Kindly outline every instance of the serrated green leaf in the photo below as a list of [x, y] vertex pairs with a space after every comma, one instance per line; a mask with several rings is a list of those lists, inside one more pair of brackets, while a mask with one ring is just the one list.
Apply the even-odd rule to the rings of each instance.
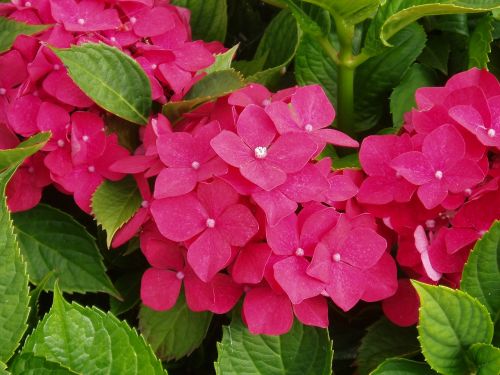
[[35, 135], [27, 139], [19, 144], [16, 148], [10, 149], [4, 149], [0, 150], [0, 170], [18, 163], [40, 150], [47, 142], [51, 138], [51, 133], [47, 132], [43, 132]]
[[397, 357], [410, 357], [420, 353], [420, 346], [417, 337], [417, 331], [415, 327], [400, 327], [393, 324], [384, 317], [368, 328], [366, 335], [362, 339], [361, 344], [358, 350], [357, 362], [359, 374], [363, 375], [368, 374], [388, 358]]
[[82, 91], [104, 109], [131, 122], [139, 124], [147, 124], [152, 103], [150, 82], [146, 74], [137, 62], [129, 56], [114, 47], [108, 46], [102, 43], [87, 43], [65, 49], [51, 48], [67, 67], [69, 75]]
[[404, 114], [416, 106], [415, 97], [415, 93], [418, 88], [426, 86], [434, 86], [437, 82], [437, 75], [433, 70], [423, 65], [418, 64], [414, 64], [407, 72], [399, 85], [395, 87], [390, 97], [390, 109], [393, 116], [393, 125], [399, 130], [404, 121]]
[[235, 56], [238, 49], [239, 45], [235, 45], [230, 49], [223, 53], [217, 54], [215, 56], [215, 61], [212, 65], [205, 69], [203, 71], [209, 74], [217, 71], [226, 70], [230, 69]]
[[497, 374], [500, 370], [500, 349], [488, 344], [479, 343], [471, 346], [468, 352], [469, 356], [472, 360], [477, 370], [476, 375], [490, 375]]
[[53, 286], [55, 279], [59, 280], [62, 290], [69, 292], [104, 292], [119, 296], [106, 274], [102, 259], [94, 240], [83, 226], [76, 221], [69, 215], [55, 208], [42, 204], [30, 210], [13, 214], [14, 225], [21, 250], [27, 261], [30, 280], [36, 286], [49, 272], [53, 271], [53, 276], [47, 283], [48, 289]]
[[66, 375], [77, 374], [77, 373], [66, 368], [57, 363], [49, 361], [42, 357], [38, 357], [31, 353], [24, 353], [26, 354], [19, 355], [15, 357], [9, 369], [13, 375]]
[[413, 24], [396, 35], [391, 41], [396, 46], [377, 56], [369, 59], [357, 68], [355, 78], [355, 130], [358, 132], [365, 131], [377, 125], [385, 111], [387, 111], [388, 103], [387, 99], [392, 91], [401, 81], [409, 68], [420, 54], [425, 46], [426, 38], [425, 32], [421, 26], [417, 24]]
[[413, 361], [405, 359], [393, 358], [395, 359], [389, 359], [385, 361], [372, 372], [371, 371], [370, 375], [437, 375], [437, 373], [430, 368], [426, 363]]
[[381, 0], [302, 0], [304, 1], [321, 7], [329, 11], [333, 15], [341, 19], [348, 24], [356, 24], [372, 16], [380, 5]]
[[332, 359], [333, 353], [329, 336], [327, 330], [303, 325], [296, 321], [289, 333], [280, 336], [252, 335], [239, 318], [233, 317], [231, 324], [223, 327], [223, 337], [221, 342], [217, 344], [218, 350], [218, 359], [215, 365], [217, 374], [224, 375], [238, 375], [242, 374], [251, 375], [330, 375], [332, 371]]
[[32, 25], [4, 17], [0, 17], [0, 53], [2, 53], [9, 50], [17, 37], [17, 36], [22, 35], [33, 35], [41, 32], [52, 26], [50, 25]]
[[381, 5], [369, 27], [365, 41], [364, 53], [370, 56], [376, 55], [380, 53], [386, 48], [391, 46], [389, 39], [403, 29], [420, 18], [425, 16], [451, 14], [466, 13], [479, 13], [488, 11], [500, 6], [500, 0], [390, 0]]
[[448, 38], [443, 34], [438, 35], [430, 37], [427, 43], [425, 48], [420, 55], [417, 60], [423, 64], [431, 68], [437, 69], [445, 75], [449, 74], [448, 73], [448, 63], [450, 55], [450, 51], [451, 47]]
[[476, 67], [482, 69], [487, 69], [489, 60], [489, 55], [491, 51], [491, 45], [493, 38], [492, 32], [493, 30], [493, 20], [492, 16], [488, 14], [480, 19], [470, 37], [469, 44], [469, 63], [468, 67], [471, 68]]
[[14, 231], [10, 215], [6, 204], [5, 189], [7, 184], [17, 167], [17, 165], [0, 173], [0, 191], [1, 195], [0, 200], [0, 361], [7, 362], [14, 353], [27, 327], [27, 320], [29, 312], [29, 295], [28, 276], [26, 270], [26, 264], [20, 252]]
[[500, 300], [498, 297], [500, 294], [500, 221], [496, 221], [489, 230], [475, 245], [464, 268], [460, 285], [462, 290], [479, 300], [488, 310], [495, 321], [500, 309]]
[[114, 297], [110, 296], [110, 310], [114, 315], [118, 316], [128, 311], [137, 305], [140, 301], [140, 289], [143, 270], [140, 271], [128, 272], [119, 277], [114, 283], [118, 291], [122, 297], [123, 301], [118, 300]]
[[195, 312], [190, 310], [186, 303], [184, 295], [181, 292], [175, 306], [169, 310], [161, 312], [155, 311], [145, 306], [141, 306], [139, 314], [139, 329], [144, 336], [147, 342], [151, 345], [157, 356], [163, 360], [175, 360], [190, 354], [194, 350], [200, 346], [207, 333], [213, 314], [209, 312]]
[[142, 197], [135, 181], [130, 175], [120, 181], [114, 182], [106, 180], [97, 188], [92, 197], [92, 212], [98, 224], [106, 231], [107, 237], [107, 246], [110, 247], [114, 236], [119, 229], [128, 221], [129, 221], [141, 206]]
[[50, 361], [56, 362], [76, 372], [86, 374], [164, 374], [161, 363], [154, 355], [151, 348], [137, 332], [124, 321], [120, 321], [110, 313], [106, 313], [96, 308], [83, 307], [76, 303], [70, 304], [64, 300], [57, 284], [54, 290], [54, 301], [50, 310], [27, 339], [21, 353], [27, 353], [31, 352]]
[[486, 308], [475, 299], [466, 293], [459, 290], [455, 290], [442, 286], [433, 286], [415, 281], [412, 282], [420, 297], [419, 322], [418, 329], [421, 348], [426, 360], [433, 369], [445, 375], [464, 375], [473, 370], [466, 356], [468, 348], [475, 343], [490, 344], [493, 334], [493, 324]]
[[182, 101], [176, 102], [169, 102], [163, 106], [163, 113], [172, 121], [179, 119], [181, 115], [190, 111], [202, 104], [226, 95], [240, 88], [244, 87], [245, 83], [240, 74], [230, 68], [229, 70], [223, 70], [211, 73], [206, 76], [199, 81], [191, 88]]
[[297, 5], [294, 0], [283, 0], [283, 2], [287, 4], [288, 8], [293, 15], [297, 22], [302, 32], [311, 36], [316, 37], [320, 37], [321, 35], [325, 35], [329, 33], [329, 29], [323, 30], [322, 28], [301, 6]]
[[224, 42], [226, 34], [228, 21], [227, 10], [227, 0], [174, 0], [171, 4], [187, 8], [191, 11], [191, 15], [190, 22], [193, 35], [193, 39], [201, 39], [207, 41], [212, 41], [216, 40]]
[[34, 328], [38, 322], [39, 319], [38, 314], [38, 308], [39, 298], [42, 292], [48, 289], [47, 284], [49, 280], [53, 278], [53, 271], [47, 273], [44, 277], [38, 284], [30, 293], [30, 312], [28, 318], [28, 323], [30, 328]]

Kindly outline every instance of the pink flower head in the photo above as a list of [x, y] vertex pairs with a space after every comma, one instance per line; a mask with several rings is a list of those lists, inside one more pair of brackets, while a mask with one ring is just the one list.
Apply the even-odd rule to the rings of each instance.
[[205, 183], [199, 184], [196, 194], [192, 193], [174, 198], [166, 198], [154, 201], [151, 206], [151, 212], [160, 232], [167, 238], [174, 241], [185, 241], [190, 240], [197, 236], [188, 248], [187, 258], [188, 262], [200, 279], [206, 282], [210, 281], [215, 274], [226, 266], [232, 255], [231, 246], [243, 246], [258, 232], [258, 223], [248, 208], [238, 202], [239, 196], [233, 188], [221, 180], [216, 180], [211, 183]]
[[258, 84], [253, 83], [241, 89], [234, 92], [229, 96], [228, 101], [230, 105], [241, 107], [246, 107], [251, 104], [254, 104], [260, 106], [265, 107], [271, 104], [271, 98], [272, 94], [265, 86]]
[[117, 29], [121, 24], [117, 10], [113, 9], [105, 9], [105, 3], [98, 0], [83, 0], [78, 3], [72, 0], [51, 0], [50, 3], [53, 17], [57, 21], [63, 23], [66, 30], [76, 32], [84, 32]]
[[263, 109], [255, 105], [249, 105], [241, 113], [237, 123], [237, 134], [229, 131], [223, 131], [211, 141], [212, 147], [221, 158], [229, 164], [240, 169], [241, 174], [247, 179], [265, 190], [269, 191], [286, 182], [287, 174], [300, 171], [317, 150], [317, 146], [313, 141], [299, 133], [290, 133], [276, 137], [276, 131], [273, 123], [266, 114]]
[[418, 309], [420, 304], [418, 296], [409, 279], [398, 279], [398, 288], [396, 294], [386, 299], [382, 303], [382, 308], [385, 315], [390, 321], [399, 326], [405, 327], [415, 325], [418, 321]]
[[44, 149], [48, 151], [52, 151], [60, 147], [64, 147], [68, 142], [68, 133], [70, 129], [70, 115], [65, 109], [58, 105], [48, 102], [43, 102], [40, 107], [37, 117], [37, 126], [40, 131], [49, 131], [53, 134], [47, 143]]
[[465, 158], [465, 143], [459, 132], [451, 125], [443, 125], [427, 135], [424, 140], [422, 147], [422, 152], [412, 151], [402, 154], [392, 160], [391, 167], [412, 184], [419, 186], [417, 193], [419, 198], [427, 209], [432, 209], [444, 201], [449, 192], [459, 193], [480, 183], [484, 178], [484, 174], [475, 162]]

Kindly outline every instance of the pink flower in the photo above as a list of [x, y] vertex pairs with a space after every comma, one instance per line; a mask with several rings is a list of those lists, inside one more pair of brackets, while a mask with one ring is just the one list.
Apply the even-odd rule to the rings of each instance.
[[238, 168], [243, 176], [265, 190], [269, 191], [282, 184], [286, 181], [287, 173], [294, 173], [300, 171], [317, 150], [317, 146], [313, 141], [299, 133], [291, 133], [276, 137], [276, 131], [272, 122], [261, 107], [250, 105], [241, 113], [237, 123], [237, 134], [224, 130], [210, 142], [212, 147], [221, 158], [229, 164]]
[[107, 30], [118, 28], [121, 24], [118, 13], [116, 9], [105, 9], [105, 3], [97, 0], [83, 0], [78, 3], [72, 0], [51, 0], [50, 3], [53, 17], [58, 22], [63, 23], [66, 30], [76, 32], [83, 32]]
[[398, 288], [396, 294], [386, 299], [382, 303], [382, 308], [386, 317], [393, 323], [403, 327], [411, 326], [417, 323], [418, 319], [418, 309], [420, 305], [418, 295], [408, 279], [398, 279]]

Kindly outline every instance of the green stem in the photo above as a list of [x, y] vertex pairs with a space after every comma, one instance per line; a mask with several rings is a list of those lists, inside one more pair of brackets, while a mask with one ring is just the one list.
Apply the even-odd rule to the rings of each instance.
[[274, 6], [280, 8], [286, 8], [286, 4], [283, 3], [279, 0], [260, 0], [263, 2], [272, 6]]

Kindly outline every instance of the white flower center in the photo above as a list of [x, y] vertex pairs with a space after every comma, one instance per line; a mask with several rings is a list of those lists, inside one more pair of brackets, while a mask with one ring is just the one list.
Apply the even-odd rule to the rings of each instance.
[[425, 222], [427, 228], [431, 229], [434, 228], [436, 223], [435, 220], [430, 219]]
[[53, 66], [53, 70], [57, 71], [60, 70], [60, 65], [58, 64], [54, 64]]
[[141, 207], [145, 208], [149, 207], [149, 202], [145, 200], [144, 199], [141, 203]]
[[200, 167], [200, 163], [197, 161], [193, 161], [191, 165], [194, 170], [198, 170]]
[[464, 190], [464, 193], [468, 196], [470, 196], [472, 194], [472, 190], [469, 188], [468, 188]]
[[89, 165], [88, 170], [90, 173], [94, 173], [95, 171], [95, 167], [94, 166], [90, 166]]
[[180, 280], [183, 280], [185, 276], [185, 274], [181, 271], [180, 271], [176, 273], [176, 278]]
[[313, 130], [313, 126], [311, 124], [307, 124], [306, 126], [305, 124], [305, 128], [306, 132], [312, 132]]
[[438, 169], [435, 173], [435, 178], [439, 180], [441, 180], [443, 177], [443, 172], [439, 170]]
[[32, 5], [32, 3], [28, 1], [25, 3], [25, 7], [31, 7]]
[[490, 128], [487, 133], [488, 137], [493, 138], [495, 137], [496, 133], [496, 131], [495, 130]]
[[81, 18], [80, 17], [77, 21], [78, 24], [80, 25], [84, 25], [85, 23], [85, 19]]
[[152, 70], [155, 70], [157, 68], [157, 64], [152, 64], [151, 67]]
[[7, 90], [4, 88], [0, 88], [0, 95], [5, 95]]
[[57, 144], [60, 148], [64, 147], [65, 143], [65, 141], [61, 139], [60, 138], [57, 142]]
[[215, 226], [215, 220], [211, 218], [208, 218], [206, 221], [206, 226], [209, 228], [214, 228]]
[[299, 248], [296, 249], [295, 254], [298, 256], [304, 256], [304, 251], [303, 249], [299, 247]]
[[89, 140], [89, 136], [85, 135], [84, 136], [83, 134], [82, 139], [84, 142], [88, 142]]
[[116, 42], [117, 41], [116, 37], [112, 37], [109, 39], [113, 42]]
[[332, 258], [334, 262], [340, 262], [341, 258], [341, 255], [339, 253], [335, 253]]
[[261, 146], [257, 147], [256, 147], [254, 151], [255, 155], [256, 158], [260, 159], [264, 159], [267, 155], [268, 154], [267, 147]]
[[137, 20], [135, 17], [131, 17], [130, 20], [131, 23], [134, 24], [138, 21]]

